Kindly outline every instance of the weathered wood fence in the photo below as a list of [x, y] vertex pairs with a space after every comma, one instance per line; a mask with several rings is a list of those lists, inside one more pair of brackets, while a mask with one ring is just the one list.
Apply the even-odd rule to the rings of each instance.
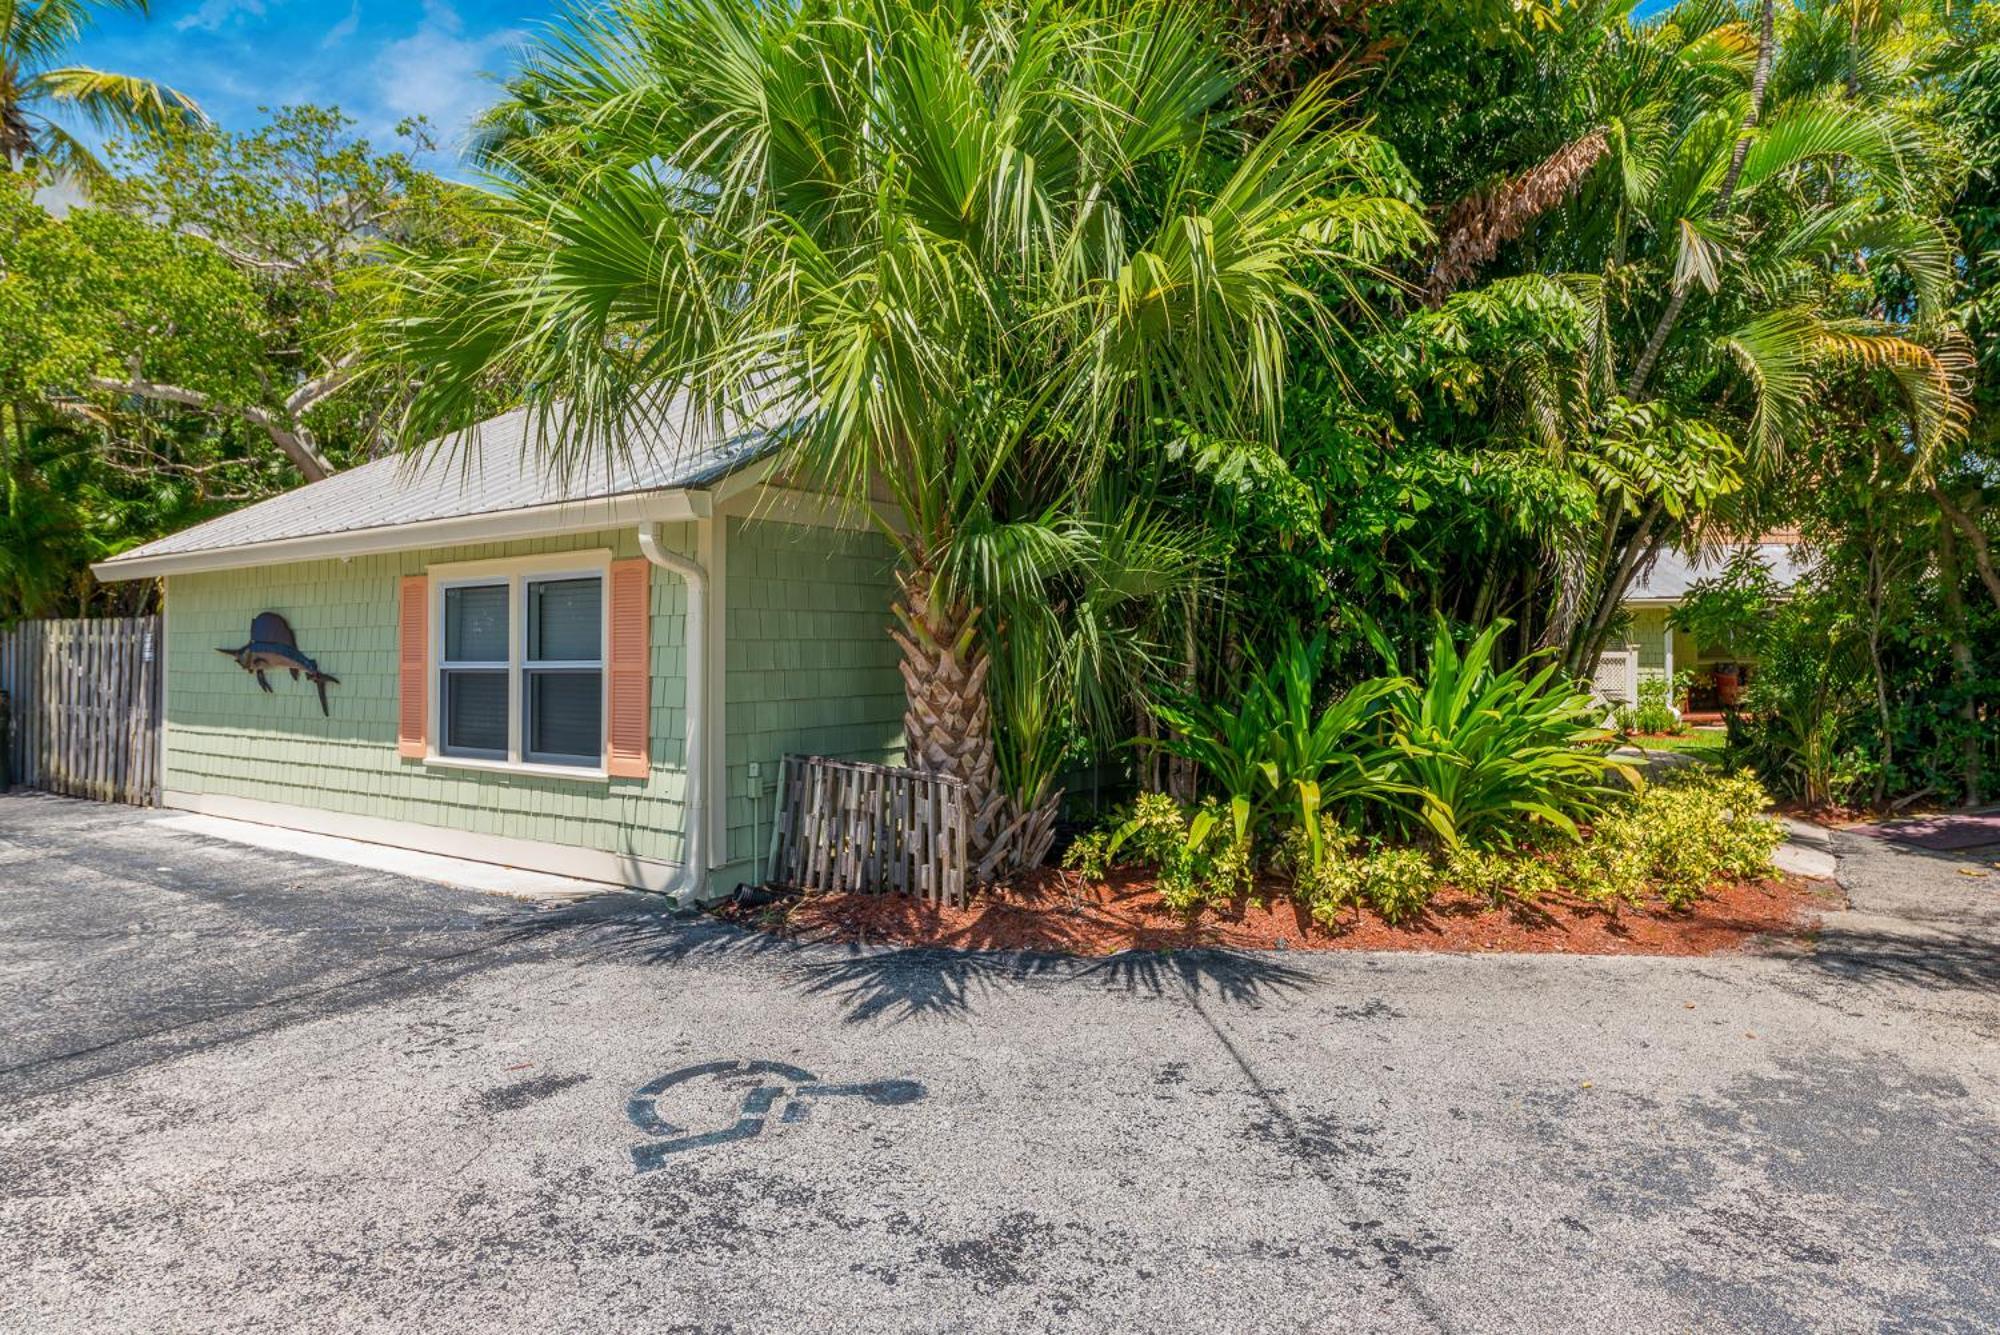
[[0, 632], [0, 691], [6, 692], [8, 711], [7, 746], [8, 778], [14, 783], [61, 794], [144, 805], [155, 803], [159, 778], [163, 648], [159, 617], [22, 621]]
[[969, 825], [964, 782], [904, 769], [791, 754], [784, 761], [770, 869], [771, 881], [806, 889], [913, 894], [935, 903], [962, 907], [966, 901]]

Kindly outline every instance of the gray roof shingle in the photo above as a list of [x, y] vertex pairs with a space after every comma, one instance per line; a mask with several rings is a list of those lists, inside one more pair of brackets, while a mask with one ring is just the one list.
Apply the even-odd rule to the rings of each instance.
[[[1694, 557], [1671, 549], [1663, 550], [1651, 567], [1642, 569], [1634, 578], [1626, 593], [1627, 600], [1679, 600], [1685, 597], [1697, 581], [1716, 577], [1726, 569], [1737, 547], [1710, 548]], [[1806, 564], [1803, 550], [1790, 542], [1760, 542], [1752, 547], [1760, 561], [1769, 569], [1780, 588], [1789, 590], [1800, 580]]]
[[226, 550], [288, 539], [320, 537], [653, 491], [705, 488], [775, 448], [779, 433], [762, 422], [724, 422], [720, 429], [696, 422], [678, 400], [652, 429], [632, 433], [621, 455], [609, 453], [568, 474], [552, 469], [541, 457], [535, 420], [528, 409], [513, 410], [410, 454], [380, 459], [226, 514], [126, 552], [103, 565], [108, 573], [124, 562]]

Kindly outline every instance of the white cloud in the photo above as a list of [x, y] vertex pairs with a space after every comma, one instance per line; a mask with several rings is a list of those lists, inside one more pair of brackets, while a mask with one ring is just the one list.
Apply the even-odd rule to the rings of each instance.
[[520, 30], [506, 30], [479, 36], [466, 36], [458, 14], [445, 0], [425, 0], [422, 20], [413, 34], [386, 45], [375, 60], [379, 100], [391, 120], [420, 115], [428, 118], [444, 146], [458, 147], [476, 115], [498, 98], [498, 91], [487, 74], [506, 63], [499, 58], [524, 38]]
[[321, 41], [322, 49], [333, 47], [345, 41], [357, 31], [360, 19], [360, 0], [353, 0], [347, 15], [328, 29]]
[[190, 30], [217, 31], [228, 22], [239, 17], [262, 17], [266, 12], [265, 0], [204, 0], [195, 10], [176, 21], [173, 27], [181, 31]]

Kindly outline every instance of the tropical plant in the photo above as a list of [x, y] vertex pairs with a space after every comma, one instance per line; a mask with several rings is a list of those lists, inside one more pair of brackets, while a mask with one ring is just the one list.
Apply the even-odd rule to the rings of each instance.
[[1213, 11], [1185, 0], [1118, 5], [942, 6], [910, 0], [664, 5], [625, 0], [586, 12], [529, 52], [481, 147], [499, 182], [495, 209], [531, 233], [526, 239], [400, 268], [399, 311], [383, 328], [383, 366], [417, 381], [400, 433], [412, 444], [468, 424], [487, 385], [519, 385], [556, 467], [600, 456], [684, 394], [699, 413], [787, 418], [792, 426], [780, 465], [867, 505], [879, 484], [899, 515], [883, 529], [901, 557], [895, 638], [903, 657], [908, 762], [969, 784], [977, 856], [1002, 872], [1027, 860], [1017, 835], [1046, 793], [997, 761], [1014, 705], [992, 706], [990, 606], [1041, 579], [1053, 544], [1041, 533], [1084, 512], [1112, 448], [1144, 450], [1156, 422], [1172, 420], [1231, 438], [1270, 440], [1279, 422], [1289, 349], [1333, 332], [1333, 305], [1366, 273], [1427, 235], [1395, 156], [1369, 135], [1339, 125], [1340, 106], [1322, 85], [1309, 87], [1255, 134], [1234, 123], [1231, 94], [1244, 72], [1227, 59]]
[[1616, 720], [1620, 731], [1654, 735], [1676, 735], [1685, 731], [1686, 726], [1675, 711], [1672, 701], [1686, 687], [1680, 679], [1688, 675], [1684, 671], [1673, 681], [1656, 677], [1639, 682], [1636, 700], [1633, 705], [1619, 708]]
[[1413, 848], [1383, 848], [1372, 853], [1362, 860], [1360, 871], [1360, 893], [1383, 919], [1393, 925], [1419, 915], [1427, 907], [1442, 883], [1438, 868], [1426, 851]]
[[1598, 822], [1588, 843], [1570, 853], [1571, 878], [1587, 893], [1635, 901], [1646, 888], [1658, 894], [1670, 908], [1683, 909], [1723, 881], [1754, 879], [1772, 874], [1771, 857], [1784, 838], [1781, 827], [1764, 814], [1770, 800], [1756, 780], [1748, 775], [1724, 776], [1690, 769], [1666, 773], [1644, 790], [1620, 801]]
[[1139, 795], [1128, 816], [1077, 838], [1065, 852], [1063, 864], [1089, 879], [1100, 880], [1121, 861], [1153, 870], [1161, 898], [1171, 911], [1184, 914], [1241, 897], [1254, 887], [1255, 854], [1251, 841], [1235, 832], [1227, 815], [1212, 797], [1188, 807], [1162, 793]]
[[104, 157], [114, 177], [96, 182], [88, 205], [53, 214], [38, 199], [39, 175], [0, 172], [0, 515], [10, 536], [11, 595], [0, 592], [0, 616], [62, 607], [67, 613], [140, 611], [156, 586], [138, 582], [107, 588], [94, 585], [86, 566], [133, 545], [383, 452], [381, 420], [403, 386], [357, 378], [350, 338], [359, 313], [375, 301], [365, 282], [382, 236], [425, 250], [466, 243], [474, 234], [465, 190], [417, 168], [410, 154], [429, 144], [417, 128], [407, 150], [374, 148], [336, 110], [295, 106], [248, 133], [207, 125], [179, 126], [108, 145]]
[[1581, 676], [1601, 651], [1629, 584], [1665, 546], [1691, 550], [1781, 519], [1790, 474], [1808, 468], [1831, 415], [1863, 398], [1897, 403], [1924, 469], [1946, 463], [1965, 432], [1964, 349], [1948, 310], [1954, 267], [1950, 234], [1937, 224], [1962, 152], [1937, 123], [1935, 93], [1912, 93], [1945, 66], [1935, 5], [1684, 4], [1638, 20], [1627, 5], [1598, 1], [1527, 15], [1498, 36], [1425, 21], [1432, 6], [1393, 6], [1370, 17], [1405, 41], [1394, 78], [1368, 96], [1380, 131], [1403, 152], [1431, 197], [1450, 200], [1425, 279], [1431, 306], [1365, 342], [1344, 363], [1362, 407], [1336, 394], [1320, 418], [1295, 410], [1317, 438], [1289, 443], [1285, 459], [1310, 493], [1300, 511], [1339, 517], [1316, 530], [1328, 568], [1400, 638], [1418, 641], [1432, 609], [1477, 626], [1504, 614], [1520, 627], [1512, 654], [1550, 646]]
[[103, 131], [153, 130], [201, 120], [196, 104], [183, 94], [149, 80], [61, 62], [68, 48], [81, 39], [99, 8], [145, 15], [149, 0], [0, 0], [0, 170], [40, 169], [68, 175], [89, 184], [107, 175], [102, 163], [63, 121], [72, 115]]
[[1579, 825], [1603, 810], [1615, 775], [1638, 781], [1631, 767], [1608, 754], [1613, 735], [1599, 724], [1599, 709], [1545, 656], [1495, 668], [1496, 646], [1508, 623], [1495, 622], [1460, 649], [1446, 625], [1436, 626], [1428, 660], [1419, 674], [1401, 680], [1384, 698], [1396, 749], [1394, 780], [1413, 795], [1413, 813], [1401, 822], [1408, 833], [1426, 833], [1446, 848], [1514, 845], [1538, 825], [1576, 838]]
[[1407, 790], [1392, 776], [1398, 753], [1385, 738], [1378, 721], [1381, 702], [1404, 685], [1395, 677], [1366, 680], [1321, 706], [1319, 685], [1327, 644], [1323, 635], [1308, 641], [1291, 632], [1267, 666], [1252, 669], [1239, 694], [1220, 702], [1157, 703], [1153, 711], [1173, 732], [1158, 745], [1189, 760], [1220, 789], [1238, 838], [1251, 842], [1283, 823], [1303, 833], [1311, 862], [1323, 855], [1322, 813], [1341, 814], [1365, 804], [1394, 804]]

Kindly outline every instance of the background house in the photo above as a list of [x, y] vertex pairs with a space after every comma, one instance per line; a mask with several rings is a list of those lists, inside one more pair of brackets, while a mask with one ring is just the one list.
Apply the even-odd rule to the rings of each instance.
[[1689, 703], [1691, 713], [1712, 712], [1733, 701], [1723, 698], [1714, 681], [1718, 669], [1738, 669], [1740, 681], [1754, 671], [1754, 662], [1737, 647], [1696, 643], [1686, 632], [1668, 626], [1671, 611], [1683, 601], [1698, 582], [1719, 576], [1739, 551], [1749, 550], [1764, 564], [1781, 590], [1793, 587], [1802, 574], [1803, 558], [1797, 533], [1777, 532], [1764, 535], [1756, 543], [1713, 546], [1694, 556], [1670, 549], [1662, 551], [1655, 562], [1635, 577], [1622, 603], [1629, 616], [1623, 636], [1601, 656], [1594, 674], [1599, 691], [1617, 703], [1635, 703], [1638, 683], [1651, 679], [1671, 680], [1678, 670], [1692, 670], [1698, 678]]
[[[165, 627], [162, 801], [168, 806], [704, 898], [756, 878], [770, 831], [779, 759], [793, 751], [891, 763], [900, 759], [903, 692], [888, 628], [893, 587], [889, 546], [869, 517], [769, 477], [770, 435], [755, 428], [642, 432], [628, 459], [597, 459], [583, 478], [553, 477], [538, 461], [530, 421], [519, 411], [475, 427], [458, 448], [378, 461], [218, 518], [96, 566], [100, 579], [163, 578]], [[300, 650], [334, 678], [324, 715], [312, 684], [273, 670], [268, 694], [228, 655], [266, 610], [288, 620]]]

